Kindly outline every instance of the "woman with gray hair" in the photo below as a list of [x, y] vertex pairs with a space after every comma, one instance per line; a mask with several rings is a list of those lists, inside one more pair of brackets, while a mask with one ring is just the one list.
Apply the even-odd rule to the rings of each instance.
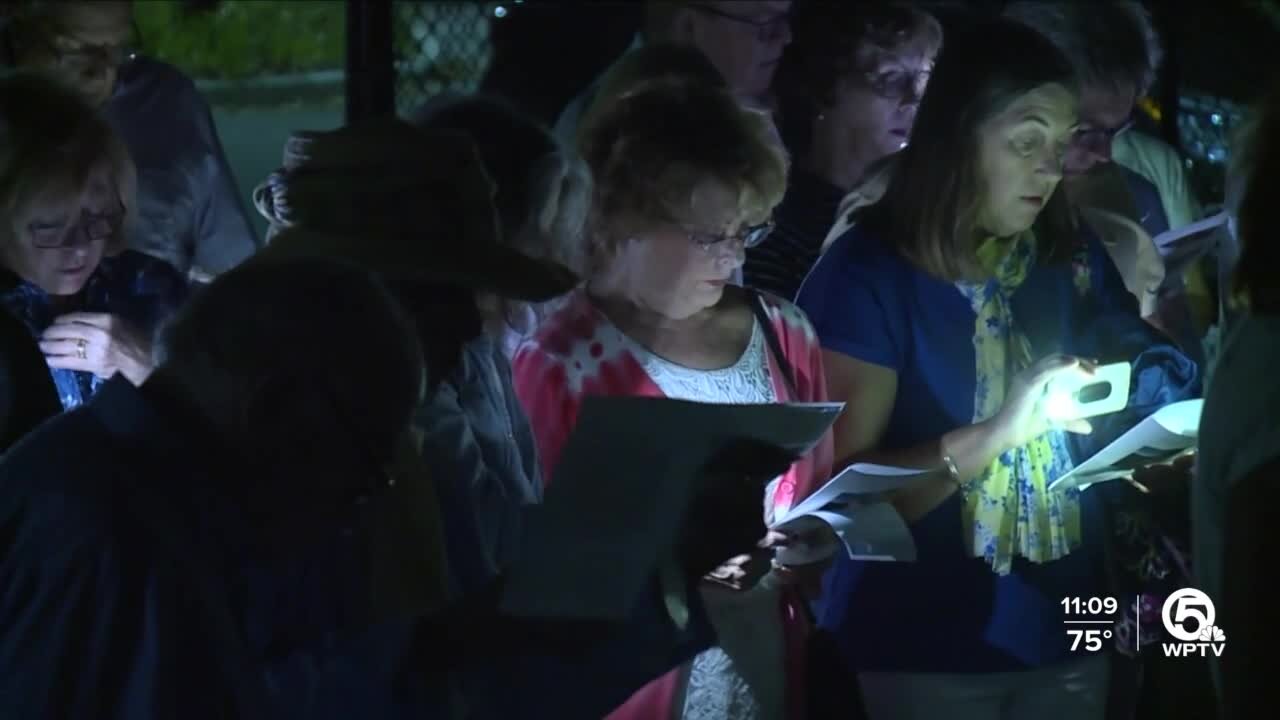
[[[450, 468], [440, 492], [465, 498], [471, 512], [468, 532], [457, 532], [462, 523], [455, 518], [446, 518], [454, 580], [461, 594], [483, 587], [519, 554], [523, 528], [522, 517], [527, 507], [541, 502], [543, 484], [531, 428], [513, 389], [509, 359], [518, 343], [530, 335], [555, 297], [534, 297], [511, 286], [500, 291], [478, 291], [456, 313], [478, 314], [483, 330], [461, 339], [460, 361], [441, 382], [428, 405], [418, 417], [426, 453]], [[493, 182], [500, 242], [529, 257], [547, 258], [581, 269], [581, 236], [590, 197], [590, 181], [585, 166], [559, 144], [549, 131], [502, 100], [481, 96], [436, 99], [413, 116], [413, 124], [429, 131], [464, 132], [475, 142], [484, 171]], [[571, 290], [575, 279], [565, 275], [560, 289]]]
[[824, 242], [846, 195], [871, 192], [869, 185], [879, 165], [906, 145], [936, 56], [942, 44], [942, 28], [935, 18], [920, 8], [904, 3], [810, 3], [803, 4], [793, 20], [794, 42], [786, 49], [774, 84], [782, 103], [782, 136], [796, 160], [784, 198], [777, 211], [777, 227], [759, 246], [748, 251], [743, 274], [748, 285], [791, 300], [824, 248]]
[[[561, 145], [548, 129], [502, 98], [481, 95], [469, 96], [445, 96], [434, 98], [411, 116], [410, 123], [426, 130], [450, 130], [467, 134], [475, 143], [484, 169], [494, 184], [494, 199], [502, 242], [531, 257], [551, 259], [581, 275], [584, 267], [582, 232], [590, 201], [591, 184], [588, 169], [570, 149]], [[539, 318], [549, 313], [548, 306], [514, 301], [489, 294], [478, 299], [490, 330], [498, 332], [508, 355], [513, 353], [516, 345], [533, 331]]]

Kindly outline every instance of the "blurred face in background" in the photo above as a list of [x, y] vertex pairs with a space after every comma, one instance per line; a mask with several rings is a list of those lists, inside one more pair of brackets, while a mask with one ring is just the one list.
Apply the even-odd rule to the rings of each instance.
[[719, 0], [692, 4], [676, 22], [675, 40], [696, 46], [709, 58], [735, 93], [758, 98], [767, 92], [785, 47], [791, 41], [790, 18], [791, 0]]
[[1073, 136], [1065, 157], [1064, 171], [1068, 180], [1086, 173], [1100, 164], [1112, 162], [1112, 143], [1117, 136], [1130, 128], [1137, 99], [1137, 89], [1131, 82], [1117, 87], [1109, 87], [1095, 84], [1083, 86], [1080, 103], [1080, 126]]
[[131, 56], [131, 49], [135, 42], [132, 2], [101, 0], [93, 2], [76, 1], [52, 3], [49, 11], [23, 25], [15, 41], [19, 66], [53, 72], [60, 76], [96, 107], [105, 103], [114, 91], [119, 69]]
[[866, 47], [859, 52], [855, 67], [861, 68], [839, 80], [835, 90], [834, 103], [821, 111], [820, 126], [830, 127], [824, 131], [844, 134], [848, 139], [847, 146], [855, 156], [848, 159], [863, 168], [901, 149], [908, 141], [918, 107], [927, 85], [934, 58], [916, 49], [906, 47], [891, 53]]

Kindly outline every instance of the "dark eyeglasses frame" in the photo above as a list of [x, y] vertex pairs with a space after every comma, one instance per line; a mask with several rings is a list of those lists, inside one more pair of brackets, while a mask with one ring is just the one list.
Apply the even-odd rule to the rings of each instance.
[[889, 100], [901, 100], [910, 98], [918, 102], [925, 93], [920, 89], [922, 77], [926, 83], [932, 71], [931, 69], [912, 72], [902, 72], [898, 80], [894, 81], [883, 81], [879, 76], [889, 73], [879, 73], [875, 70], [866, 70], [859, 73], [866, 87], [879, 97]]
[[703, 3], [697, 3], [691, 6], [696, 11], [756, 28], [757, 40], [761, 42], [768, 42], [776, 37], [784, 26], [790, 23], [793, 15], [792, 10], [764, 20], [754, 20], [731, 13]]
[[[58, 47], [53, 37], [69, 37], [56, 28], [50, 28], [50, 32], [37, 34], [38, 40], [54, 57], [60, 67], [70, 70], [85, 69], [97, 58], [117, 70], [137, 58], [140, 53], [138, 49], [141, 44], [141, 34], [135, 19], [131, 24], [132, 40], [127, 46], [115, 47], [85, 44], [73, 50], [69, 50]], [[75, 59], [79, 62], [71, 63], [70, 59]]]
[[1131, 129], [1135, 123], [1135, 118], [1131, 116], [1117, 126], [1110, 128], [1082, 128], [1075, 131], [1072, 141], [1093, 144], [1103, 141], [1110, 143], [1118, 136]]
[[689, 236], [690, 241], [696, 246], [709, 251], [730, 241], [736, 241], [741, 242], [744, 248], [754, 248], [770, 235], [777, 225], [772, 219], [763, 223], [745, 228], [737, 234], [715, 234], [685, 229]]
[[[73, 228], [65, 229], [56, 242], [51, 243], [43, 242], [34, 238], [40, 234], [34, 223], [28, 226], [28, 230], [33, 236], [32, 245], [38, 249], [45, 250], [67, 249], [109, 241], [120, 231], [123, 217], [123, 207], [120, 212], [103, 217], [96, 217], [83, 209]], [[106, 232], [95, 234], [93, 225], [100, 222], [108, 224], [109, 228]]]

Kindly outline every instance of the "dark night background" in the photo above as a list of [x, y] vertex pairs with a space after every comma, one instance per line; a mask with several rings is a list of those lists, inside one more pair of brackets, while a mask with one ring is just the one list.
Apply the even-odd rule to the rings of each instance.
[[[551, 124], [562, 106], [627, 48], [640, 23], [642, 3], [616, 0], [531, 0], [499, 2], [372, 0], [291, 0], [138, 0], [142, 49], [177, 65], [198, 79], [215, 110], [219, 129], [242, 190], [246, 193], [277, 164], [282, 143], [291, 129], [323, 129], [339, 125], [351, 112], [409, 111], [438, 92], [486, 90], [507, 96], [539, 119]], [[1280, 0], [1228, 0], [1212, 3], [1149, 3], [1166, 47], [1165, 68], [1148, 105], [1160, 116], [1143, 118], [1145, 129], [1165, 138], [1183, 151], [1202, 202], [1209, 208], [1219, 203], [1227, 136], [1247, 106], [1273, 75], [1278, 64], [1273, 51], [1280, 42]], [[950, 28], [1002, 5], [1001, 0], [938, 0], [923, 3]]]

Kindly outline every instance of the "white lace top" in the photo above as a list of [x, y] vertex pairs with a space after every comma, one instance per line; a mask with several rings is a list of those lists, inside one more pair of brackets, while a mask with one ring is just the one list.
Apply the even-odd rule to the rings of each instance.
[[626, 339], [648, 375], [667, 397], [699, 402], [735, 404], [770, 403], [777, 401], [768, 369], [764, 334], [758, 322], [755, 321], [747, 348], [734, 364], [724, 368], [711, 370], [694, 369], [674, 363], [651, 352], [635, 341]]
[[[741, 592], [703, 589], [703, 597], [721, 645], [699, 654], [686, 669], [684, 699], [677, 701], [681, 720], [751, 720], [779, 716], [783, 689], [780, 663], [783, 649], [780, 634], [761, 626], [760, 618], [776, 614], [777, 598], [768, 588]], [[755, 321], [746, 350], [731, 366], [707, 371], [679, 365], [655, 354], [629, 338], [623, 337], [651, 379], [667, 397], [691, 401], [733, 404], [770, 403], [777, 401], [769, 370], [767, 345], [762, 327]], [[762, 498], [767, 509], [776, 480]]]

